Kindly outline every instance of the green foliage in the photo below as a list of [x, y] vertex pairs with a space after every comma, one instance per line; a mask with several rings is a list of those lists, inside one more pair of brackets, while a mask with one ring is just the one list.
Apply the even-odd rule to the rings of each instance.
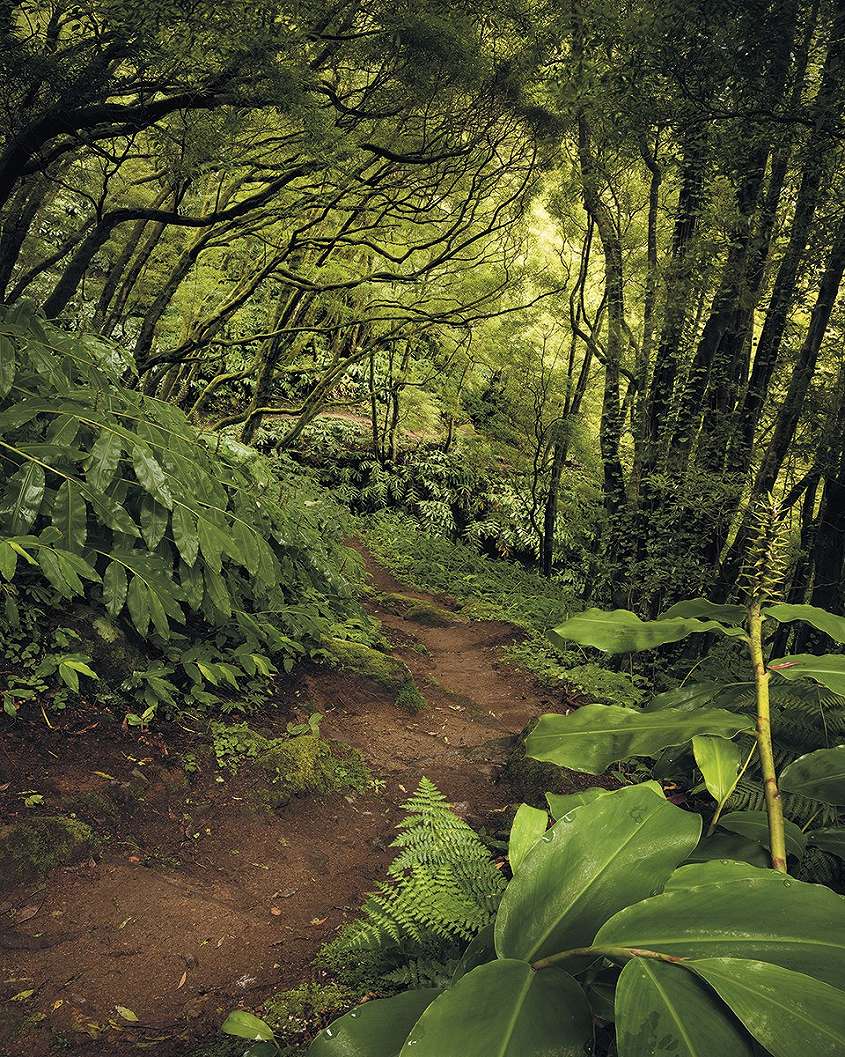
[[423, 950], [430, 957], [446, 954], [457, 939], [469, 939], [491, 919], [505, 884], [501, 874], [490, 861], [490, 854], [471, 828], [451, 811], [445, 798], [429, 780], [423, 777], [417, 790], [403, 806], [407, 816], [398, 824], [399, 833], [391, 845], [399, 850], [388, 870], [388, 881], [379, 885], [362, 906], [362, 918], [346, 927], [322, 952], [321, 962], [330, 967], [373, 952], [383, 974]]
[[[727, 860], [681, 865], [695, 848], [701, 829], [695, 816], [667, 802], [653, 787], [629, 787], [574, 805], [532, 846], [506, 889], [495, 924], [495, 947], [449, 985], [406, 1031], [399, 1055], [459, 1053], [472, 1057], [536, 1057], [551, 1052], [577, 1055], [611, 1052], [630, 1057], [667, 1053], [693, 1057], [714, 1047], [733, 1057], [751, 1057], [755, 1042], [776, 1057], [800, 1057], [808, 1031], [815, 1050], [826, 1057], [836, 1057], [845, 1042], [841, 964], [845, 945], [845, 909], [839, 896], [822, 887], [784, 879], [778, 872]], [[373, 1002], [368, 1014], [368, 1031], [354, 1051], [362, 1057], [382, 1057], [397, 1050], [382, 1047], [379, 1033], [390, 1020], [390, 1007]], [[315, 1043], [314, 1053], [334, 1054], [332, 1026]], [[596, 974], [600, 973], [607, 1000], [590, 1008]], [[603, 1043], [594, 1050], [593, 1022]]]
[[[148, 723], [159, 707], [218, 706], [236, 694], [247, 707], [278, 663], [288, 671], [299, 657], [316, 651], [357, 608], [350, 583], [338, 572], [341, 559], [337, 532], [329, 531], [324, 511], [303, 506], [294, 490], [282, 489], [263, 458], [230, 440], [196, 432], [177, 408], [125, 387], [120, 378], [129, 368], [116, 348], [84, 335], [64, 333], [21, 308], [3, 313], [0, 334], [12, 356], [0, 408], [0, 445], [6, 470], [0, 506], [0, 577], [7, 625], [20, 622], [21, 600], [57, 606], [80, 600], [130, 628], [157, 660], [125, 674], [125, 688], [139, 700], [133, 722]], [[35, 680], [55, 675], [75, 694], [81, 681], [96, 679], [84, 651], [39, 656]], [[14, 712], [27, 687], [8, 685], [3, 689], [6, 712]]]

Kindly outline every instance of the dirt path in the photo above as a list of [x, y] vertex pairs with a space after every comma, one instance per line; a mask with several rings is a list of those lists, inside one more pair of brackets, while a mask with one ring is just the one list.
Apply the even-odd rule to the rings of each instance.
[[[182, 772], [165, 753], [167, 736], [140, 743], [122, 734], [116, 724], [76, 737], [39, 727], [20, 733], [6, 750], [12, 773], [9, 795], [20, 787], [44, 791], [44, 807], [66, 812], [68, 799], [131, 775], [149, 785], [142, 812], [115, 821], [104, 851], [81, 865], [55, 871], [42, 885], [10, 893], [0, 904], [0, 998], [31, 993], [6, 1006], [6, 1039], [0, 1026], [0, 1054], [40, 1057], [62, 1040], [76, 1056], [139, 1053], [138, 1044], [160, 1056], [186, 1053], [186, 1040], [212, 1033], [233, 1004], [258, 1005], [264, 996], [306, 978], [316, 950], [355, 909], [361, 897], [384, 872], [400, 804], [425, 774], [473, 821], [488, 821], [507, 806], [507, 789], [494, 781], [510, 740], [533, 715], [555, 706], [529, 680], [498, 664], [497, 649], [514, 638], [510, 625], [482, 621], [431, 628], [384, 610], [375, 601], [369, 605], [417, 681], [429, 707], [415, 717], [402, 710], [373, 682], [323, 670], [306, 672], [288, 687], [275, 719], [279, 731], [304, 700], [325, 714], [321, 734], [359, 747], [384, 789], [361, 796], [298, 799], [272, 817], [247, 808], [239, 781], [206, 772], [186, 789]], [[377, 590], [409, 592], [365, 554]], [[114, 1011], [118, 1005], [134, 1011], [139, 1024], [125, 1023]]]

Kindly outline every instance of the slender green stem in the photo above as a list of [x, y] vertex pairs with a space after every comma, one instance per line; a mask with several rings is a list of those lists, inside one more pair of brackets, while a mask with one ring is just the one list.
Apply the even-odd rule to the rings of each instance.
[[756, 724], [757, 742], [764, 785], [764, 793], [768, 817], [769, 839], [772, 868], [783, 873], [787, 872], [785, 836], [783, 810], [777, 782], [771, 735], [769, 690], [770, 674], [766, 667], [762, 644], [762, 624], [761, 605], [758, 600], [750, 605], [748, 613], [749, 647], [754, 671], [757, 701], [757, 719]]
[[684, 958], [646, 949], [621, 947], [582, 947], [566, 950], [543, 958], [531, 964], [534, 970], [540, 970], [551, 967], [571, 958], [587, 956], [594, 957], [604, 957], [614, 960], [627, 961], [635, 957], [652, 959], [676, 964], [684, 962]]

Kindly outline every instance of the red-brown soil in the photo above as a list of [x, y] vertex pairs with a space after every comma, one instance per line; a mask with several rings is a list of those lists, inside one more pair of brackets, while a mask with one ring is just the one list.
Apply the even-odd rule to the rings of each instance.
[[[0, 796], [4, 816], [26, 816], [17, 793], [30, 788], [45, 796], [39, 811], [65, 812], [75, 795], [116, 783], [143, 783], [143, 800], [104, 825], [107, 839], [91, 860], [54, 871], [44, 882], [7, 893], [0, 903], [0, 1033], [0, 1055], [38, 1057], [60, 1050], [81, 1057], [148, 1052], [164, 1057], [188, 1052], [190, 1040], [213, 1034], [228, 1010], [239, 1003], [255, 1008], [266, 995], [307, 978], [314, 953], [351, 914], [390, 860], [389, 844], [402, 802], [424, 774], [431, 778], [470, 821], [491, 825], [508, 806], [508, 789], [495, 781], [511, 738], [532, 717], [557, 705], [529, 679], [500, 664], [496, 654], [518, 634], [509, 625], [491, 622], [458, 623], [445, 629], [423, 626], [370, 604], [430, 706], [417, 716], [402, 710], [373, 682], [313, 667], [279, 684], [273, 708], [250, 720], [267, 734], [280, 733], [307, 701], [325, 715], [320, 734], [358, 747], [385, 788], [365, 795], [298, 799], [273, 815], [248, 807], [243, 777], [225, 777], [209, 765], [187, 785], [177, 755], [191, 749], [190, 733], [174, 725], [147, 737], [123, 731], [116, 719], [98, 714], [86, 720], [76, 712], [50, 730], [41, 722], [19, 723], [0, 749], [9, 786]], [[376, 588], [409, 592], [365, 555]], [[120, 1020], [117, 1005], [137, 1013], [137, 1025]], [[20, 1035], [20, 1015], [29, 1015], [31, 1027]], [[19, 1024], [3, 1036], [3, 1017]], [[10, 1004], [7, 999], [31, 989], [32, 995]]]

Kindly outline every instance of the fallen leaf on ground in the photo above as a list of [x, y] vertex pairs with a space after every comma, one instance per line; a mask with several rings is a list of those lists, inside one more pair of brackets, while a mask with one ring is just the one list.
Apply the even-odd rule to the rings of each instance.
[[185, 984], [187, 980], [187, 970], [182, 975], [176, 989], [181, 989]]
[[310, 924], [313, 926], [317, 926], [321, 925], [327, 921], [326, 917], [322, 918], [315, 918], [311, 919]]
[[271, 915], [275, 916], [279, 916], [282, 914], [282, 910], [278, 907], [274, 906], [271, 906], [270, 911]]
[[17, 1001], [25, 1001], [29, 998], [35, 993], [35, 988], [21, 991], [11, 997], [10, 1001], [16, 1002]]
[[129, 1008], [118, 1005], [115, 1008], [120, 1017], [129, 1022], [137, 1022], [138, 1018], [137, 1014]]
[[15, 913], [15, 921], [19, 923], [26, 921], [36, 916], [40, 909], [40, 906], [25, 906]]

